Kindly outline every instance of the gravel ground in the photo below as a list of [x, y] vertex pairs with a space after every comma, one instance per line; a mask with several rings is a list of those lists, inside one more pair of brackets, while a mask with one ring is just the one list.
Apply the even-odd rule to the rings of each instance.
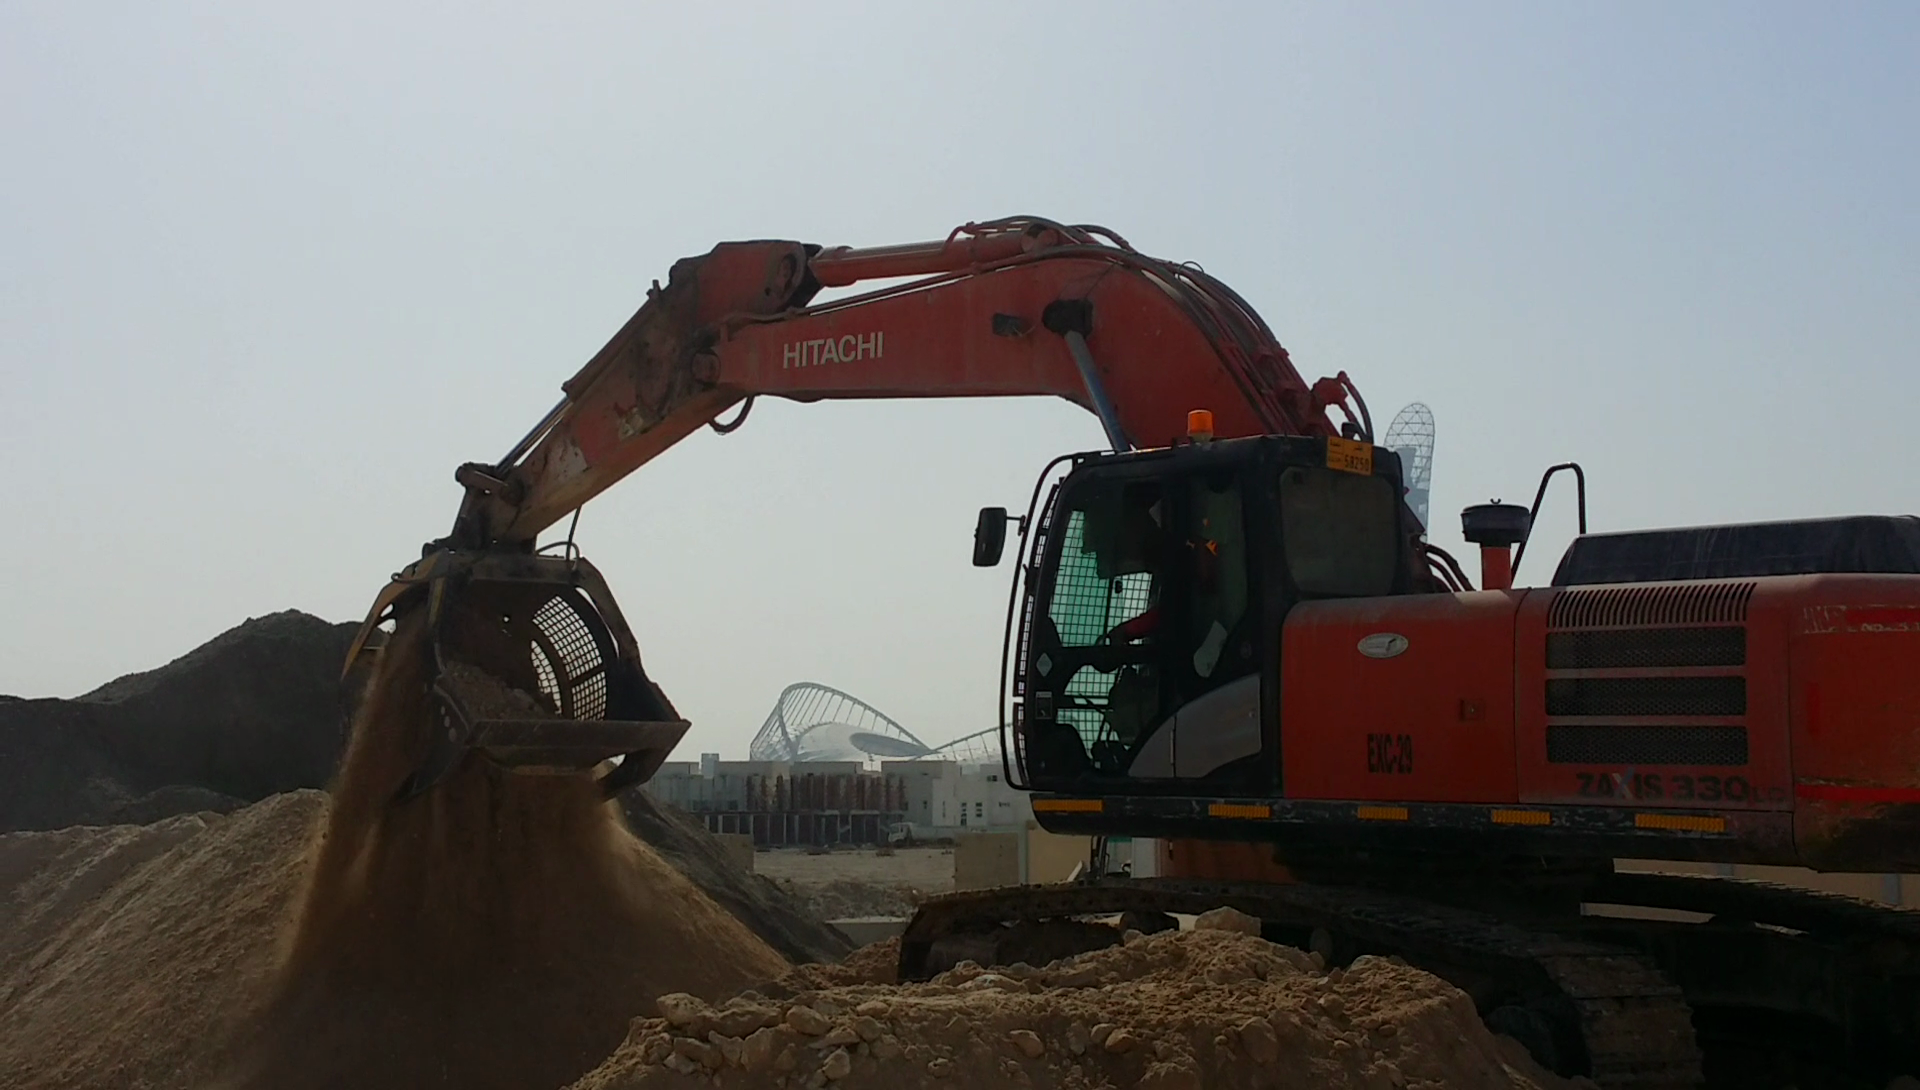
[[762, 851], [755, 855], [755, 872], [776, 882], [822, 919], [907, 915], [923, 897], [953, 889], [953, 849], [928, 847], [897, 850], [893, 855], [882, 855], [871, 849], [839, 851], [811, 856], [800, 850]]

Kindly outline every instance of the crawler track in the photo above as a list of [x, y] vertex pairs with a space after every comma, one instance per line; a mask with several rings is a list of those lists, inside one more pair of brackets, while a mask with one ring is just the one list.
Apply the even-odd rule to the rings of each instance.
[[1739, 879], [1638, 873], [1612, 875], [1597, 883], [1589, 897], [1594, 902], [1699, 913], [1710, 919], [1692, 924], [1587, 917], [1582, 937], [1633, 947], [1654, 960], [1685, 993], [1709, 1055], [1708, 1076], [1716, 1084], [1766, 1085], [1769, 1078], [1780, 1084], [1879, 1087], [1895, 1076], [1920, 1074], [1920, 913], [1845, 896]]
[[1843, 895], [1738, 878], [1647, 873], [1615, 873], [1598, 882], [1590, 896], [1592, 900], [1730, 916], [1848, 942], [1857, 942], [1871, 938], [1892, 939], [1920, 947], [1920, 913]]

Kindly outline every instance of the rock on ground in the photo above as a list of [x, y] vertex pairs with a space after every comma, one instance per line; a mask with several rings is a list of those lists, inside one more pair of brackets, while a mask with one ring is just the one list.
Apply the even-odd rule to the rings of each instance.
[[710, 1006], [686, 996], [662, 1000], [662, 1016], [635, 1020], [621, 1049], [571, 1090], [661, 1090], [685, 1087], [836, 1087], [848, 1090], [901, 1090], [908, 1087], [1016, 1086], [1070, 1090], [1141, 1087], [1151, 1090], [1225, 1090], [1309, 1086], [1341, 1090], [1547, 1090], [1568, 1085], [1533, 1066], [1521, 1050], [1486, 1030], [1467, 995], [1431, 975], [1386, 959], [1362, 958], [1342, 974], [1322, 974], [1308, 955], [1231, 929], [1159, 933], [1036, 969], [1023, 965], [989, 970], [967, 963], [924, 984], [829, 983], [811, 966], [780, 983]]
[[787, 894], [806, 906], [810, 913], [822, 919], [834, 919], [885, 916], [911, 916], [925, 897], [924, 892], [905, 884], [888, 884], [841, 877], [821, 882], [805, 882], [775, 879]]

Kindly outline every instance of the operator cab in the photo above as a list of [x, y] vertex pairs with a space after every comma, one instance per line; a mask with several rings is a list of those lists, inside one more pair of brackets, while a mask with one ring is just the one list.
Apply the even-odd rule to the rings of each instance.
[[[1010, 757], [1016, 776], [1038, 791], [1195, 794], [1197, 782], [1216, 794], [1248, 794], [1274, 789], [1279, 775], [1278, 691], [1282, 624], [1294, 603], [1315, 599], [1397, 595], [1425, 588], [1413, 555], [1420, 528], [1404, 505], [1398, 456], [1369, 444], [1322, 438], [1254, 437], [1137, 452], [1080, 454], [1049, 497], [1026, 541], [1029, 564], [1011, 662]], [[998, 553], [993, 512], [983, 512], [976, 562], [992, 563]]]

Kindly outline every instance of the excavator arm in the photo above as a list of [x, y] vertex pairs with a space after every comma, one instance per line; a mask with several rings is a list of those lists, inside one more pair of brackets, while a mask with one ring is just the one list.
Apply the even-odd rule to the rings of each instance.
[[[1098, 413], [1114, 445], [1161, 446], [1184, 434], [1188, 409], [1211, 409], [1219, 435], [1339, 434], [1324, 411], [1332, 404], [1345, 408], [1351, 386], [1344, 375], [1308, 386], [1259, 316], [1226, 286], [1197, 269], [1147, 258], [1107, 232], [1018, 218], [959, 228], [944, 241], [870, 249], [830, 249], [784, 241], [724, 243], [703, 257], [683, 259], [610, 342], [564, 385], [565, 399], [501, 463], [464, 465], [457, 476], [469, 492], [448, 544], [458, 548], [522, 548], [547, 527], [734, 405], [762, 395], [794, 399], [1054, 395]], [[906, 277], [918, 278], [816, 306], [812, 301], [821, 289]]]
[[[1189, 409], [1211, 410], [1216, 434], [1372, 435], [1365, 407], [1345, 374], [1307, 385], [1260, 317], [1228, 287], [1195, 267], [1152, 259], [1103, 229], [1022, 218], [962, 226], [938, 242], [865, 249], [830, 249], [789, 241], [734, 242], [678, 263], [614, 337], [563, 386], [564, 398], [499, 462], [463, 464], [455, 475], [466, 491], [454, 527], [380, 594], [349, 656], [349, 668], [381, 624], [419, 609], [431, 633], [435, 722], [400, 796], [411, 796], [449, 774], [470, 751], [520, 771], [596, 772], [609, 792], [650, 777], [687, 727], [643, 672], [636, 643], [598, 572], [570, 550], [552, 557], [534, 549], [538, 534], [704, 424], [730, 432], [760, 395], [794, 399], [1054, 395], [1096, 412], [1115, 449], [1166, 444], [1185, 434]], [[531, 699], [514, 709], [461, 690], [464, 663]], [[866, 293], [816, 304], [822, 289], [874, 284]], [[1336, 405], [1348, 418], [1338, 430], [1325, 412]], [[738, 404], [740, 415], [724, 425], [718, 418]]]

